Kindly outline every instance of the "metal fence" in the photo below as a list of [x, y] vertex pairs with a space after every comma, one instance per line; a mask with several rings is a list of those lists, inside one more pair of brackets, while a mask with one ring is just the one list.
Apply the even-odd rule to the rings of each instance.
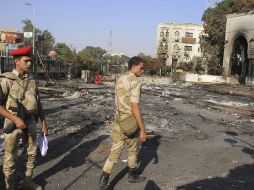
[[[74, 78], [79, 77], [81, 76], [81, 72], [82, 66], [80, 65], [69, 63], [67, 61], [55, 60], [42, 60], [37, 56], [33, 59], [34, 64], [33, 64], [31, 70], [30, 68], [30, 73], [36, 78], [48, 78], [48, 76], [51, 78], [62, 78], [67, 77]], [[12, 71], [14, 67], [14, 63], [13, 58], [10, 54], [9, 52], [1, 51], [0, 52], [0, 71], [1, 73], [8, 72]]]

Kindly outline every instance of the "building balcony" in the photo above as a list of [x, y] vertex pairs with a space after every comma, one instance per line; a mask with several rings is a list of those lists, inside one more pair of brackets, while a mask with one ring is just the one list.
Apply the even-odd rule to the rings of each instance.
[[182, 43], [195, 44], [196, 44], [196, 38], [188, 37], [182, 37]]

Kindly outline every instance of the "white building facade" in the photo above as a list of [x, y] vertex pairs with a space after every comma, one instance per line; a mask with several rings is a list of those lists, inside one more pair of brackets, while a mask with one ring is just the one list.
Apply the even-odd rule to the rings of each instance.
[[199, 57], [202, 56], [200, 45], [200, 36], [203, 35], [203, 27], [202, 25], [186, 23], [182, 24], [176, 23], [162, 23], [158, 25], [157, 31], [156, 52], [157, 57], [164, 63], [168, 66], [180, 64], [178, 63], [183, 62], [190, 62], [195, 56]]

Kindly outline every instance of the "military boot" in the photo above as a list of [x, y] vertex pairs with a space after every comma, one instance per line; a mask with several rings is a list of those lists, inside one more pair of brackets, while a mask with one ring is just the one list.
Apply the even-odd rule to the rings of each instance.
[[109, 175], [111, 175], [103, 171], [102, 175], [100, 177], [98, 188], [98, 190], [108, 190], [109, 187], [108, 186]]
[[140, 175], [138, 175], [137, 168], [129, 168], [129, 171], [128, 182], [132, 183], [136, 183], [141, 182], [146, 180], [146, 177], [144, 177]]
[[13, 175], [5, 176], [5, 178], [6, 190], [15, 190], [14, 183], [14, 175], [12, 174]]
[[23, 185], [24, 190], [42, 190], [42, 187], [39, 185], [38, 185], [32, 181], [32, 171], [30, 170], [28, 170], [27, 169], [26, 174]]

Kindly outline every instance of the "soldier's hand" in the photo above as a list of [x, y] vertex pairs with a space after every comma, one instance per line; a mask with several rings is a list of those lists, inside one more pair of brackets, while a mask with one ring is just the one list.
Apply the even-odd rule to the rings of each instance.
[[146, 132], [141, 130], [140, 135], [140, 140], [143, 142], [145, 142], [147, 138], [147, 136]]
[[21, 118], [17, 117], [17, 119], [16, 117], [14, 122], [17, 128], [22, 129], [26, 128], [27, 127], [23, 120]]
[[48, 128], [46, 122], [42, 122], [42, 133], [46, 136], [48, 133]]

